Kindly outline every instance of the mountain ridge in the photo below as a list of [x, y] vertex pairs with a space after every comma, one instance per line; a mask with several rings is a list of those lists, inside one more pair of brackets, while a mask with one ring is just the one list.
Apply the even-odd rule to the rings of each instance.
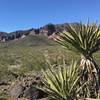
[[[25, 30], [19, 30], [12, 32], [9, 33], [5, 32], [0, 32], [0, 42], [4, 42], [16, 39], [21, 38], [23, 38], [29, 35], [43, 35], [49, 37], [47, 36], [51, 36], [50, 38], [51, 38], [53, 37], [51, 35], [55, 34], [53, 33], [61, 32], [66, 29], [66, 28], [68, 24], [68, 23], [58, 24], [54, 24], [50, 23], [48, 24], [47, 24], [39, 28], [32, 28]], [[69, 23], [74, 25], [80, 24], [78, 23]]]

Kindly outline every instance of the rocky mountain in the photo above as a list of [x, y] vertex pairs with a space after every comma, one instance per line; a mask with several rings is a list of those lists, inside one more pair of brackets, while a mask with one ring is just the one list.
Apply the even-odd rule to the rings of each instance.
[[[50, 38], [52, 38], [52, 36], [50, 35], [52, 35], [57, 32], [61, 32], [61, 31], [65, 30], [68, 24], [68, 23], [61, 24], [57, 24], [55, 25], [51, 23], [50, 23], [46, 25], [37, 29], [34, 28], [26, 30], [20, 30], [9, 33], [4, 32], [0, 32], [0, 41], [3, 42], [12, 40], [20, 38], [23, 38], [29, 35], [40, 35], [51, 36]], [[78, 23], [74, 23], [75, 25]]]
[[4, 41], [5, 38], [9, 36], [8, 35], [6, 32], [0, 32], [0, 41]]

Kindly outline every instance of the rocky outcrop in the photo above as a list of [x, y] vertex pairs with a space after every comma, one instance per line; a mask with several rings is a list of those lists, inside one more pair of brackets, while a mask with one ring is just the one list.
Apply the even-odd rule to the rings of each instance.
[[48, 24], [44, 26], [39, 29], [40, 31], [39, 35], [40, 34], [48, 36], [52, 35], [55, 31], [56, 33], [55, 25], [51, 24]]
[[9, 35], [5, 32], [0, 32], [0, 41], [1, 41], [5, 42], [8, 36]]
[[23, 98], [27, 100], [32, 100], [44, 98], [46, 95], [41, 89], [35, 87], [39, 86], [43, 86], [42, 82], [41, 81], [41, 75], [33, 76], [27, 75], [29, 76], [25, 76], [24, 78], [21, 78], [17, 80], [16, 81], [11, 83], [11, 85], [10, 85], [8, 90], [9, 100], [21, 100]]

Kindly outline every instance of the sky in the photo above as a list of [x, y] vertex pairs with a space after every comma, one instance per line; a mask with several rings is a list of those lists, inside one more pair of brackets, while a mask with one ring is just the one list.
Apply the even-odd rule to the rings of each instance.
[[50, 23], [57, 24], [69, 22], [69, 23], [74, 22], [78, 22], [82, 21], [84, 24], [89, 19], [90, 22], [95, 22], [100, 23], [100, 0], [0, 0], [0, 31], [9, 32], [11, 32], [17, 30], [33, 28], [38, 28], [46, 24]]

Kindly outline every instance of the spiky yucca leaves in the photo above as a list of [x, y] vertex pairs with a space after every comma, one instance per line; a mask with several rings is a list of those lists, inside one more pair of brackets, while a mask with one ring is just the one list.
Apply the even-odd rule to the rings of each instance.
[[78, 69], [78, 66], [76, 62], [72, 63], [70, 66], [66, 66], [65, 62], [63, 65], [58, 65], [56, 70], [53, 69], [52, 66], [46, 71], [43, 71], [45, 79], [43, 80], [45, 81], [43, 81], [46, 87], [46, 88], [45, 92], [48, 93], [51, 99], [52, 100], [72, 100], [77, 99], [77, 95], [82, 88], [83, 88], [85, 84], [83, 86], [79, 87], [79, 84], [78, 84], [80, 76], [79, 77], [77, 73]]
[[80, 84], [82, 84], [87, 81], [90, 81], [89, 87], [91, 91], [91, 95], [90, 96], [94, 97], [94, 94], [96, 97], [97, 92], [100, 88], [100, 69], [96, 63], [95, 62], [92, 56], [92, 54], [99, 50], [100, 50], [100, 31], [99, 26], [96, 26], [96, 24], [90, 24], [84, 25], [81, 23], [77, 25], [77, 27], [74, 26], [70, 24], [69, 23], [66, 29], [67, 30], [62, 33], [61, 33], [56, 37], [56, 41], [65, 47], [66, 47], [71, 50], [76, 51], [77, 51], [82, 55], [80, 63], [80, 69], [81, 79]]

